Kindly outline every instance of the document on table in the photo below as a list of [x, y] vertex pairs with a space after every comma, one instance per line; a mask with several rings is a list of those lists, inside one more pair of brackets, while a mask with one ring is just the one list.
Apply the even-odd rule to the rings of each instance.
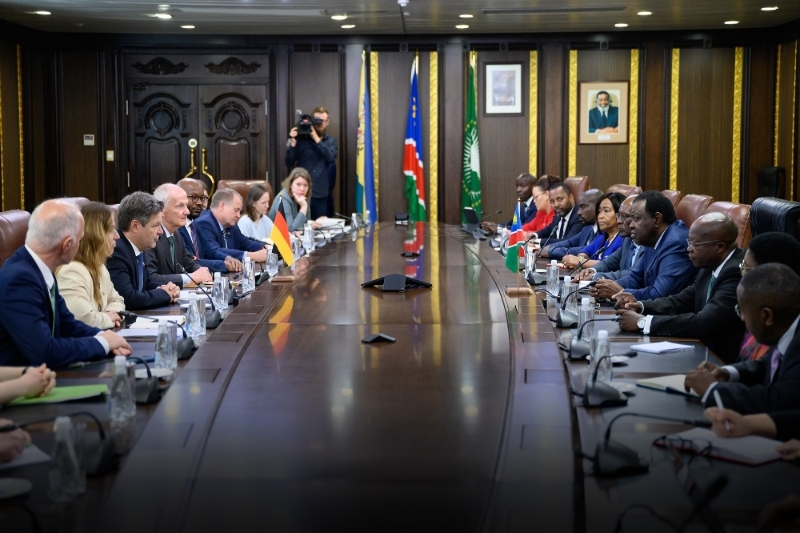
[[185, 323], [185, 315], [173, 315], [151, 316], [142, 316], [140, 315], [133, 324], [129, 325], [129, 329], [158, 329], [159, 321], [161, 319], [165, 319], [176, 323], [182, 325]]
[[712, 430], [704, 428], [695, 428], [670, 437], [679, 437], [686, 443], [701, 441], [708, 441], [711, 445], [710, 456], [716, 458], [754, 466], [776, 461], [782, 458], [775, 448], [780, 445], [780, 441], [758, 436], [749, 436], [737, 438], [721, 438], [716, 436]]
[[684, 386], [685, 378], [685, 374], [677, 374], [673, 375], [642, 379], [637, 380], [637, 385], [646, 388], [663, 391], [669, 393], [675, 393], [698, 398], [700, 397], [693, 391], [686, 392]]
[[90, 398], [104, 394], [109, 394], [108, 385], [104, 384], [94, 384], [90, 385], [80, 385], [74, 386], [54, 387], [49, 394], [43, 397], [26, 398], [22, 397], [16, 398], [7, 404], [15, 406], [58, 403], [75, 400]]
[[50, 461], [50, 456], [33, 444], [31, 444], [24, 448], [21, 454], [12, 460], [6, 463], [0, 464], [0, 472], [6, 470], [36, 464], [48, 462]]
[[632, 350], [648, 353], [658, 354], [672, 352], [689, 350], [693, 350], [695, 346], [682, 344], [665, 341], [663, 342], [638, 344], [630, 346]]
[[[158, 331], [157, 326], [156, 328], [144, 329], [146, 328], [128, 329], [123, 329], [116, 332], [116, 333], [125, 338], [156, 338]], [[178, 328], [177, 333], [178, 338], [183, 338], [184, 334], [182, 329]]]

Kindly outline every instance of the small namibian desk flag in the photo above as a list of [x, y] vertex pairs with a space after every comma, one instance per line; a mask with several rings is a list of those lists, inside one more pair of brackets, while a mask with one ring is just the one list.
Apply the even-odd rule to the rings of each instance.
[[520, 246], [524, 241], [524, 233], [520, 221], [520, 204], [517, 203], [514, 214], [508, 245], [505, 262], [508, 269], [515, 273], [519, 272], [519, 257], [524, 253]]
[[279, 205], [270, 235], [270, 238], [278, 249], [285, 262], [286, 266], [291, 266], [294, 261], [294, 257], [290, 242], [290, 237], [284, 213], [283, 204], [283, 198], [278, 196]]

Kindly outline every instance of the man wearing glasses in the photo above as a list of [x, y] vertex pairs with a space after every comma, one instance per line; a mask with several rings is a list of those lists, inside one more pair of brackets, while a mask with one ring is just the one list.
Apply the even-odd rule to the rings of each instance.
[[639, 301], [631, 294], [623, 293], [617, 298], [618, 313], [621, 317], [620, 327], [623, 331], [642, 332], [646, 335], [699, 338], [715, 353], [729, 363], [736, 360], [744, 333], [744, 324], [735, 314], [736, 291], [740, 278], [739, 267], [745, 252], [736, 246], [738, 231], [736, 224], [727, 214], [709, 213], [697, 219], [691, 227], [687, 241], [687, 251], [690, 260], [695, 267], [700, 269], [694, 283], [675, 295], [654, 299]]
[[[308, 171], [312, 181], [311, 186], [312, 195], [310, 203], [310, 209], [309, 220], [314, 220], [322, 216], [333, 216], [332, 208], [329, 210], [329, 196], [333, 185], [329, 177], [329, 170], [335, 163], [338, 151], [338, 143], [336, 139], [326, 134], [329, 123], [329, 115], [325, 107], [318, 107], [313, 110], [312, 126], [308, 134], [299, 134], [297, 127], [292, 128], [289, 133], [285, 162], [288, 172], [297, 167], [302, 167]], [[332, 177], [335, 179], [335, 168]]]
[[207, 208], [209, 198], [204, 182], [191, 178], [184, 178], [177, 183], [187, 194], [189, 213], [186, 226], [178, 229], [185, 247], [193, 256], [194, 260], [214, 271], [229, 272], [238, 272], [242, 270], [242, 263], [229, 255], [225, 260], [203, 259], [203, 252], [204, 244], [201, 234], [193, 224], [194, 220]]

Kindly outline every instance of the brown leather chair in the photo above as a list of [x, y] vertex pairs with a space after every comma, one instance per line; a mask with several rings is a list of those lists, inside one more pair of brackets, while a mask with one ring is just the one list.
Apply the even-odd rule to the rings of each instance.
[[[274, 201], [275, 195], [271, 186], [266, 180], [220, 180], [217, 189], [235, 189], [242, 197], [245, 203], [251, 186], [255, 185], [260, 185], [264, 187], [269, 194], [269, 209]], [[242, 213], [245, 214], [245, 206], [243, 205]]]
[[673, 207], [677, 209], [677, 207], [680, 202], [682, 198], [681, 191], [673, 190], [665, 190], [661, 192], [668, 198], [672, 201]]
[[737, 239], [737, 245], [741, 248], [747, 248], [751, 238], [750, 215], [750, 205], [723, 201], [718, 201], [710, 204], [704, 213], [718, 212], [726, 214], [730, 216], [736, 224], [739, 231], [739, 235]]
[[641, 194], [643, 192], [641, 188], [637, 186], [632, 186], [625, 184], [616, 184], [609, 186], [605, 193], [620, 193], [627, 197]]
[[676, 209], [677, 218], [685, 223], [687, 227], [691, 227], [691, 225], [694, 221], [705, 213], [707, 208], [713, 201], [713, 197], [705, 195], [700, 195], [688, 194], [681, 200]]
[[0, 213], [0, 267], [9, 258], [12, 256], [17, 249], [24, 245], [30, 217], [30, 213], [22, 210], [12, 210]]
[[84, 197], [61, 197], [63, 198], [58, 198], [59, 200], [71, 203], [75, 205], [79, 209], [90, 202], [90, 200]]
[[576, 204], [581, 195], [589, 189], [589, 180], [588, 176], [572, 176], [574, 177], [569, 177], [564, 180], [564, 183], [569, 186], [572, 192]]

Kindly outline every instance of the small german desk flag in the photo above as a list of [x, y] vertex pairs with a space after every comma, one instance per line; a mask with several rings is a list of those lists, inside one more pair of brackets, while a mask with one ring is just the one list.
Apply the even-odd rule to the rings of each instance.
[[294, 257], [290, 242], [290, 237], [283, 207], [283, 198], [278, 196], [279, 204], [271, 232], [270, 238], [278, 249], [287, 266], [291, 266], [294, 261]]

